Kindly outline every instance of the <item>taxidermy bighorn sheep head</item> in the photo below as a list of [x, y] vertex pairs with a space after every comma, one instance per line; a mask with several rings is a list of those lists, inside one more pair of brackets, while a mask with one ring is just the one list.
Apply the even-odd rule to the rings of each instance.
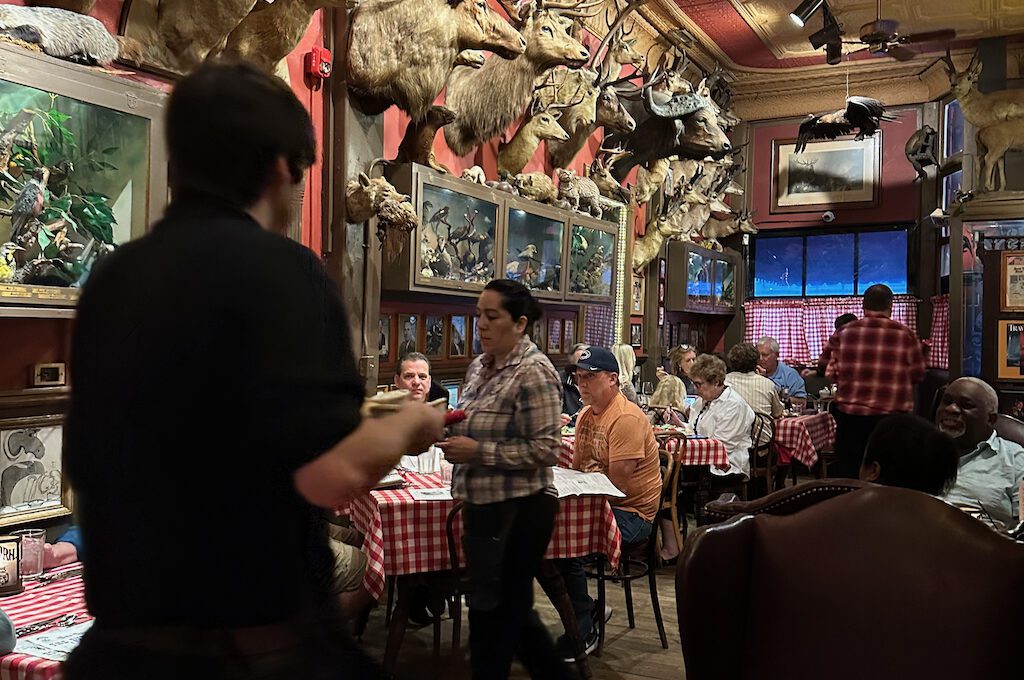
[[529, 0], [518, 7], [509, 0], [499, 0], [528, 44], [523, 54], [511, 60], [490, 59], [478, 70], [457, 67], [447, 83], [446, 104], [458, 112], [457, 120], [443, 131], [450, 148], [459, 155], [465, 155], [477, 146], [501, 134], [527, 110], [532, 97], [535, 83], [540, 81], [556, 66], [582, 67], [588, 60], [591, 54], [574, 36], [574, 19], [590, 15], [585, 11], [600, 4], [604, 0]]
[[[526, 41], [500, 14], [490, 9], [485, 0], [365, 0], [351, 13], [347, 81], [354, 105], [365, 113], [373, 115], [381, 113], [393, 104], [405, 111], [415, 120], [422, 120], [442, 90], [463, 50], [487, 50], [504, 59], [512, 59], [522, 54], [526, 48]], [[448, 105], [458, 110], [449, 100]]]

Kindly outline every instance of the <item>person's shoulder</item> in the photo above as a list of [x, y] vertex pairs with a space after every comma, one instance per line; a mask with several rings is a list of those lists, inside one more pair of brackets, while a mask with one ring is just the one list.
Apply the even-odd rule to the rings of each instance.
[[1016, 442], [1001, 437], [994, 433], [988, 443], [990, 447], [1012, 460], [1024, 463], [1024, 447]]
[[540, 350], [536, 345], [532, 345], [524, 354], [520, 364], [520, 371], [537, 372], [550, 377], [560, 383], [559, 373], [555, 368], [549, 357]]

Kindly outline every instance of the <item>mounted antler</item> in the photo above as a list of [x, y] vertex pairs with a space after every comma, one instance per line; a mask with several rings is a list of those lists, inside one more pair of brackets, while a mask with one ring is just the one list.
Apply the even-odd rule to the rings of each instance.
[[590, 64], [601, 64], [601, 55], [608, 46], [615, 34], [623, 25], [627, 16], [635, 10], [651, 1], [649, 0], [633, 0], [618, 12], [614, 21], [608, 25], [608, 31], [597, 49], [592, 54]]

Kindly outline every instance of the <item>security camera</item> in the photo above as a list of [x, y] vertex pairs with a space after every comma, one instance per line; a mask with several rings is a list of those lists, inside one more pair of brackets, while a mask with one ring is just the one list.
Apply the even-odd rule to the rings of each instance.
[[834, 221], [836, 217], [835, 213], [832, 211], [825, 211], [822, 216], [822, 220], [826, 223], [830, 223]]

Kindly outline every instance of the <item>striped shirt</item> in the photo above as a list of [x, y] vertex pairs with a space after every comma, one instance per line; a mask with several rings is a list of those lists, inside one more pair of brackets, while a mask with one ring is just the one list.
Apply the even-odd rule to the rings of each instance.
[[449, 429], [451, 434], [470, 437], [479, 443], [478, 457], [473, 463], [456, 465], [453, 472], [453, 496], [474, 504], [487, 504], [535, 494], [546, 490], [554, 494], [552, 466], [557, 463], [561, 444], [560, 433], [561, 394], [559, 377], [550, 361], [525, 335], [502, 364], [495, 364], [494, 356], [483, 354], [474, 360], [469, 369], [459, 406], [467, 411], [467, 419]]

